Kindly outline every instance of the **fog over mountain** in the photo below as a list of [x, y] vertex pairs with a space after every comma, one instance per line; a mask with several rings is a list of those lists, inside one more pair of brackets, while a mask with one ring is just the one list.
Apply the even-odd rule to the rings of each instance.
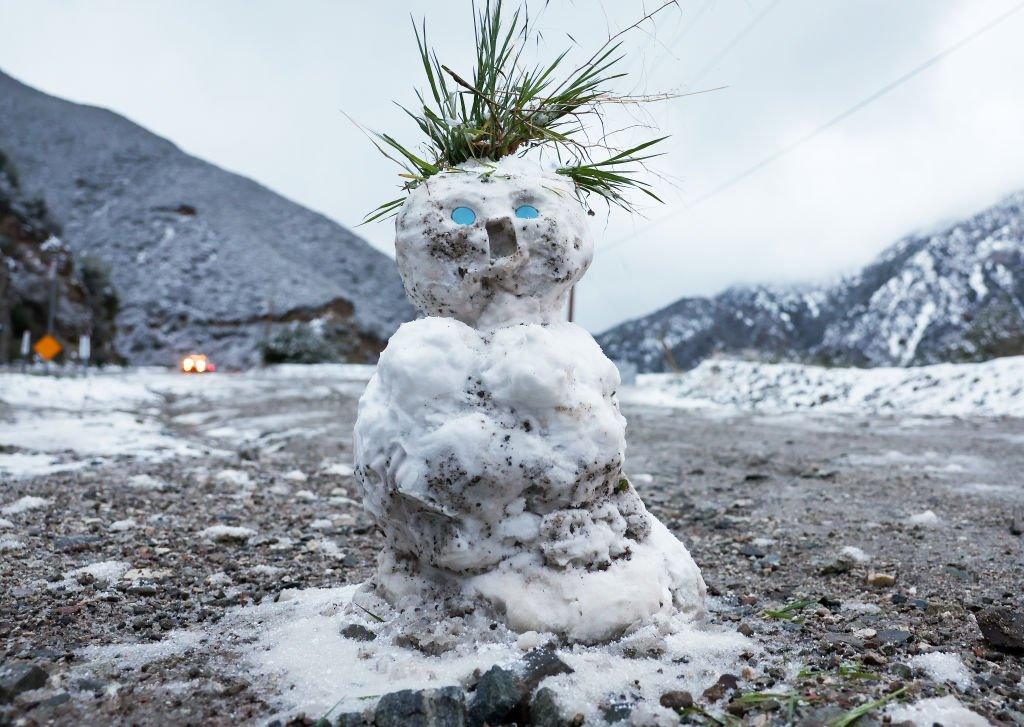
[[652, 314], [616, 326], [597, 338], [610, 357], [635, 364], [642, 372], [692, 367], [709, 356], [720, 354], [757, 359], [862, 366], [909, 366], [951, 361], [980, 361], [1000, 356], [1024, 354], [1024, 195], [1021, 191], [970, 218], [929, 233], [911, 235], [899, 240], [858, 273], [820, 286], [737, 286], [711, 298], [684, 298]]

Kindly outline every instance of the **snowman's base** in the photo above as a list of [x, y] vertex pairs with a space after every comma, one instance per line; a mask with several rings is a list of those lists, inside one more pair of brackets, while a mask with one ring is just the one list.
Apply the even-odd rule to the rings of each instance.
[[[479, 677], [496, 665], [521, 676], [525, 655], [558, 641], [552, 634], [517, 634], [501, 626], [489, 631], [484, 642], [469, 634], [440, 656], [429, 656], [418, 650], [397, 645], [402, 633], [390, 633], [380, 622], [350, 605], [358, 586], [285, 592], [280, 601], [237, 610], [225, 626], [235, 634], [255, 631], [258, 639], [248, 658], [256, 670], [275, 681], [283, 714], [302, 712], [316, 719], [331, 710], [330, 722], [341, 713], [372, 716], [383, 696], [403, 690], [422, 691], [454, 686], [458, 689], [423, 695], [407, 694], [381, 701], [380, 709], [394, 709], [396, 703], [415, 704], [418, 700], [443, 699], [449, 708], [471, 709], [477, 697]], [[522, 703], [528, 706], [544, 687], [565, 720], [581, 714], [587, 724], [604, 724], [607, 714], [632, 712], [634, 724], [676, 724], [679, 717], [658, 702], [667, 691], [689, 691], [696, 699], [724, 673], [740, 674], [742, 652], [755, 650], [752, 642], [736, 632], [696, 626], [679, 613], [657, 626], [651, 625], [617, 641], [601, 645], [556, 647], [546, 657], [556, 657], [574, 671], [554, 674], [532, 684]]]
[[[403, 612], [415, 611], [418, 619], [429, 613], [431, 629], [438, 632], [438, 641], [430, 641], [429, 652], [441, 648], [446, 610], [440, 603], [454, 590], [465, 596], [457, 602], [460, 629], [472, 619], [463, 618], [464, 613], [479, 611], [487, 627], [491, 621], [499, 621], [516, 633], [534, 632], [555, 634], [562, 642], [593, 644], [610, 641], [650, 624], [666, 630], [670, 620], [696, 622], [705, 616], [704, 602], [706, 589], [699, 570], [684, 546], [655, 518], [648, 516], [651, 529], [646, 539], [631, 544], [629, 557], [616, 560], [602, 570], [546, 567], [536, 555], [526, 554], [502, 563], [493, 570], [455, 582], [448, 576], [433, 574], [425, 578], [422, 569], [414, 575], [387, 557], [380, 563], [374, 590], [392, 604], [404, 604]], [[362, 605], [372, 612], [391, 611], [387, 605], [369, 598]]]

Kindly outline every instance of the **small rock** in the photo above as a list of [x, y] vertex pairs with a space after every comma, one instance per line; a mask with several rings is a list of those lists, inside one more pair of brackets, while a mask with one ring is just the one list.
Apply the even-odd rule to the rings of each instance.
[[47, 672], [35, 664], [27, 663], [14, 663], [0, 666], [0, 703], [7, 703], [13, 700], [15, 696], [23, 692], [43, 687], [46, 683], [48, 677]]
[[612, 724], [629, 719], [634, 707], [634, 702], [621, 698], [607, 704], [602, 710], [602, 715], [607, 723]]
[[1014, 512], [1009, 527], [1010, 533], [1017, 536], [1024, 535], [1024, 510]]
[[550, 676], [573, 673], [573, 669], [558, 657], [555, 651], [549, 648], [542, 648], [532, 650], [523, 656], [518, 671], [520, 675], [520, 691], [527, 694], [533, 691], [541, 681]]
[[884, 629], [877, 632], [875, 639], [882, 643], [900, 644], [909, 640], [911, 636], [911, 632], [905, 630], [889, 629]]
[[554, 690], [547, 688], [542, 688], [536, 692], [529, 709], [529, 724], [535, 727], [567, 727], [571, 722], [562, 717]]
[[444, 687], [444, 688], [424, 690], [404, 690], [384, 695], [379, 701], [375, 711], [373, 724], [377, 727], [463, 727], [466, 723], [466, 712], [463, 691], [457, 687]]
[[1024, 613], [1012, 611], [1005, 607], [990, 607], [979, 611], [975, 616], [983, 637], [994, 648], [1005, 651], [1018, 652], [1024, 651]]
[[866, 581], [869, 585], [876, 587], [890, 587], [894, 585], [896, 581], [896, 577], [892, 574], [877, 572], [869, 572]]
[[748, 624], [744, 622], [737, 628], [738, 632], [747, 637], [751, 637], [753, 635], [753, 631], [752, 627]]
[[55, 539], [54, 544], [55, 549], [62, 552], [79, 552], [99, 545], [102, 540], [101, 536], [91, 535], [72, 535], [70, 536], [62, 536]]
[[739, 681], [737, 676], [730, 674], [725, 674], [720, 677], [716, 683], [704, 691], [703, 696], [709, 702], [715, 702], [721, 699], [727, 694], [735, 690]]
[[334, 723], [335, 727], [362, 727], [365, 725], [370, 724], [366, 719], [362, 713], [356, 712], [339, 714]]
[[365, 626], [353, 623], [344, 625], [340, 631], [341, 635], [346, 638], [357, 641], [371, 641], [376, 638], [376, 634]]
[[686, 691], [670, 691], [661, 695], [659, 702], [664, 707], [669, 709], [678, 710], [687, 709], [693, 706], [693, 699], [691, 694]]
[[473, 727], [481, 727], [485, 724], [492, 725], [503, 724], [524, 696], [518, 680], [512, 671], [494, 665], [479, 680], [473, 697], [468, 707], [468, 726]]

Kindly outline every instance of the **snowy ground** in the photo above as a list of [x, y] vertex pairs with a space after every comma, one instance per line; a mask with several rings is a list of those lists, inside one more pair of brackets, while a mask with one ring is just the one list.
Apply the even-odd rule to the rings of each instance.
[[686, 408], [707, 408], [753, 410], [763, 412], [812, 412], [933, 416], [1024, 416], [1024, 357], [1009, 357], [978, 364], [945, 364], [911, 368], [879, 368], [873, 369], [827, 368], [794, 364], [771, 364], [726, 360], [706, 360], [691, 371], [678, 374], [652, 374], [639, 376], [634, 386], [624, 390], [622, 400], [629, 403]]
[[[39, 722], [258, 723], [300, 711], [316, 719], [339, 700], [349, 709], [380, 691], [413, 685], [410, 673], [434, 669], [434, 683], [471, 682], [474, 667], [510, 662], [532, 644], [511, 642], [453, 666], [396, 651], [367, 660], [338, 634], [338, 608], [372, 565], [378, 539], [357, 505], [350, 465], [355, 402], [370, 372], [366, 367], [316, 366], [192, 378], [150, 369], [73, 378], [0, 375], [0, 661], [38, 664], [50, 674], [47, 684], [0, 708], [0, 723], [18, 716]], [[928, 725], [1024, 722], [1024, 684], [1019, 660], [992, 649], [981, 638], [972, 613], [993, 603], [1017, 607], [1024, 582], [1024, 555], [1014, 524], [1024, 503], [1024, 420], [1006, 416], [1023, 412], [1020, 359], [982, 365], [864, 373], [715, 362], [682, 377], [645, 378], [621, 393], [629, 424], [628, 470], [652, 511], [690, 546], [712, 589], [714, 618], [724, 635], [682, 643], [670, 677], [719, 719], [783, 725], [792, 713], [817, 725], [906, 687], [871, 713]], [[582, 652], [564, 655], [579, 675], [551, 682], [593, 722], [609, 704], [666, 689], [665, 673], [645, 673], [646, 661]], [[723, 673], [737, 676], [739, 698], [729, 685], [704, 693]], [[339, 694], [337, 683], [362, 683]]]

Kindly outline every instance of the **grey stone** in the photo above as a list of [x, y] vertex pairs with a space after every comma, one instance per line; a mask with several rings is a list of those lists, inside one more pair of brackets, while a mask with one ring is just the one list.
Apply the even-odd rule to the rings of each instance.
[[43, 687], [46, 683], [48, 677], [47, 672], [35, 664], [22, 662], [0, 666], [0, 703], [6, 703], [12, 701], [14, 697], [23, 692]]
[[521, 681], [521, 691], [528, 694], [534, 690], [541, 681], [551, 676], [573, 673], [573, 669], [558, 657], [557, 653], [553, 649], [547, 648], [533, 649], [525, 655], [521, 661], [518, 669]]
[[462, 690], [456, 686], [425, 690], [404, 690], [384, 695], [379, 701], [374, 714], [373, 724], [377, 727], [463, 727], [467, 724], [464, 696]]
[[982, 610], [975, 614], [978, 625], [985, 641], [995, 648], [1003, 651], [1018, 652], [1024, 651], [1024, 613], [1012, 611], [1005, 607], [990, 607]]
[[494, 665], [478, 681], [475, 692], [468, 708], [468, 724], [472, 727], [481, 727], [485, 724], [492, 725], [507, 724], [523, 696], [522, 686], [513, 671]]
[[536, 727], [567, 727], [572, 723], [562, 717], [554, 690], [547, 688], [542, 688], [536, 692], [529, 709], [529, 725]]
[[345, 624], [340, 631], [341, 635], [346, 638], [357, 641], [371, 641], [376, 638], [376, 634], [366, 627], [359, 624]]

